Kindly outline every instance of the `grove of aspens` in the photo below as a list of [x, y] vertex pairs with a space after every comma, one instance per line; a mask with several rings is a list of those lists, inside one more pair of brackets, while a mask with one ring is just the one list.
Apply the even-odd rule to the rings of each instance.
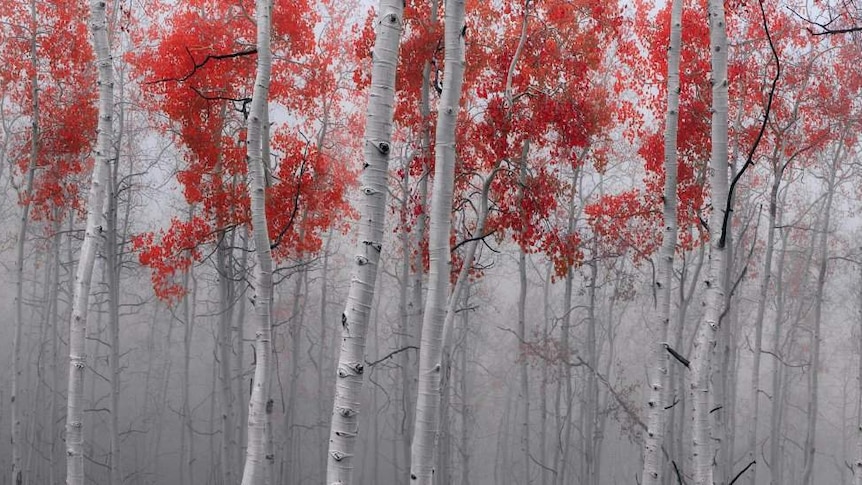
[[843, 0], [0, 0], [0, 467], [0, 485], [862, 485], [862, 77], [862, 1]]

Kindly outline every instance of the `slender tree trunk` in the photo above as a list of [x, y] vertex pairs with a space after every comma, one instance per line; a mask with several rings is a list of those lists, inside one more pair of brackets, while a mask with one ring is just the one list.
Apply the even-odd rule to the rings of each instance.
[[[783, 172], [782, 165], [778, 160], [774, 160], [773, 180], [770, 192], [768, 212], [767, 237], [764, 259], [764, 268], [761, 278], [758, 299], [758, 305], [754, 323], [755, 329], [751, 385], [753, 407], [751, 424], [748, 431], [748, 462], [756, 462], [757, 446], [760, 388], [760, 368], [765, 311], [771, 278], [777, 211], [777, 199]], [[748, 473], [748, 485], [755, 485], [758, 467], [754, 465]]]
[[713, 212], [710, 217], [710, 242], [709, 273], [706, 287], [704, 320], [698, 328], [691, 365], [692, 440], [693, 476], [693, 485], [712, 485], [713, 445], [711, 441], [709, 420], [711, 356], [720, 324], [720, 318], [725, 300], [724, 275], [726, 270], [723, 228], [728, 192], [727, 170], [728, 164], [728, 119], [727, 42], [724, 4], [722, 0], [709, 0], [710, 45], [712, 69], [711, 77], [712, 87], [712, 126], [711, 130], [712, 150], [710, 165], [710, 181]]
[[[245, 376], [245, 334], [246, 306], [247, 298], [239, 297], [237, 301], [236, 318], [234, 324], [236, 335], [236, 354], [235, 397], [237, 405], [238, 418], [235, 423], [235, 438], [239, 459], [244, 461], [247, 450], [246, 443], [247, 421], [247, 399], [249, 398], [250, 388], [246, 383]], [[248, 259], [249, 255], [250, 232], [247, 226], [243, 229], [242, 244], [242, 252], [239, 263], [239, 267], [244, 275], [248, 273], [249, 267]], [[243, 466], [241, 461], [238, 466]]]
[[318, 376], [317, 389], [318, 403], [322, 403], [318, 407], [318, 424], [319, 429], [318, 444], [320, 450], [317, 469], [324, 471], [326, 464], [326, 445], [325, 408], [322, 404], [326, 401], [326, 395], [324, 389], [324, 373], [329, 370], [329, 356], [327, 344], [328, 335], [327, 330], [328, 325], [327, 318], [330, 248], [334, 230], [330, 228], [323, 250], [323, 263], [321, 275], [320, 306], [320, 341], [317, 358], [318, 364]]
[[95, 162], [87, 204], [86, 229], [78, 263], [69, 338], [69, 374], [66, 422], [67, 464], [67, 485], [84, 485], [83, 400], [84, 372], [86, 365], [85, 342], [89, 293], [97, 247], [101, 233], [99, 222], [105, 197], [106, 180], [113, 157], [111, 140], [113, 128], [113, 73], [112, 58], [107, 29], [106, 2], [99, 0], [93, 0], [90, 5], [91, 18], [90, 25], [98, 73], [99, 106], [98, 111], [97, 142], [95, 152]]
[[815, 452], [819, 397], [818, 389], [820, 365], [822, 310], [828, 260], [828, 246], [833, 198], [836, 187], [836, 178], [840, 161], [843, 156], [843, 143], [839, 141], [831, 165], [826, 188], [826, 201], [823, 213], [823, 221], [819, 235], [818, 273], [814, 306], [814, 326], [811, 338], [811, 355], [809, 375], [809, 401], [807, 413], [807, 431], [804, 449], [804, 457], [802, 485], [811, 485], [813, 477], [816, 456]]
[[461, 432], [460, 443], [461, 465], [460, 469], [461, 475], [461, 480], [460, 485], [469, 485], [470, 469], [470, 442], [469, 435], [471, 408], [470, 404], [469, 381], [469, 371], [467, 358], [469, 333], [469, 307], [470, 289], [469, 282], [463, 297], [463, 306], [465, 310], [462, 312], [461, 333], [461, 346], [459, 358], [460, 375], [461, 415]]
[[854, 485], [862, 485], [862, 265], [860, 265], [859, 304], [858, 314], [859, 318], [858, 329], [858, 345], [859, 361], [857, 373], [857, 403], [856, 407], [857, 415], [855, 436], [856, 440], [856, 459], [854, 462], [852, 472], [854, 477], [853, 482]]
[[[424, 256], [423, 245], [426, 237], [429, 169], [428, 160], [431, 155], [431, 102], [429, 89], [431, 84], [431, 58], [424, 61], [422, 76], [422, 86], [420, 90], [420, 114], [422, 118], [421, 151], [422, 171], [418, 179], [418, 197], [419, 213], [416, 218], [415, 228], [412, 232], [412, 292], [404, 310], [408, 313], [406, 317], [402, 348], [409, 345], [418, 346], [424, 311], [423, 298]], [[410, 447], [412, 442], [416, 400], [415, 386], [418, 376], [418, 350], [412, 359], [410, 353], [402, 352], [402, 372], [403, 420], [401, 426], [402, 445], [401, 449], [404, 455], [404, 472], [410, 474]], [[438, 21], [438, 8], [439, 0], [433, 0], [431, 4], [429, 19], [431, 29], [436, 29]], [[411, 253], [405, 252], [405, 259]]]
[[668, 354], [665, 348], [668, 342], [671, 313], [671, 297], [674, 259], [677, 236], [677, 139], [679, 114], [681, 37], [682, 31], [682, 0], [672, 0], [668, 54], [667, 90], [668, 102], [665, 124], [664, 147], [665, 182], [663, 200], [663, 216], [664, 228], [654, 289], [655, 306], [652, 321], [656, 341], [653, 345], [651, 359], [653, 368], [651, 377], [650, 392], [647, 404], [647, 428], [645, 432], [642, 480], [643, 485], [657, 485], [661, 483], [662, 461], [661, 449], [664, 443], [665, 421], [667, 403], [663, 398], [669, 394], [665, 390], [671, 386], [668, 371]]
[[192, 267], [184, 275], [184, 286], [188, 292], [183, 299], [182, 303], [184, 320], [182, 385], [182, 421], [180, 455], [180, 480], [181, 485], [187, 484], [194, 485], [193, 470], [194, 453], [193, 448], [194, 434], [192, 426], [193, 422], [190, 403], [190, 386], [191, 382], [190, 367], [191, 348], [192, 344], [195, 319], [196, 284]]
[[21, 351], [22, 343], [23, 318], [24, 252], [29, 224], [30, 200], [35, 172], [38, 159], [40, 130], [39, 123], [40, 117], [38, 77], [38, 42], [37, 38], [38, 18], [35, 0], [30, 0], [31, 26], [30, 52], [33, 72], [31, 79], [31, 95], [32, 101], [30, 153], [23, 196], [23, 204], [16, 244], [15, 287], [15, 327], [13, 337], [13, 372], [10, 397], [12, 461], [12, 485], [22, 485], [24, 481], [22, 466], [21, 397], [18, 392], [22, 385], [21, 378], [23, 368]]
[[266, 432], [273, 402], [269, 399], [269, 386], [272, 354], [271, 343], [272, 332], [271, 321], [271, 309], [273, 286], [272, 275], [273, 265], [265, 206], [266, 196], [266, 167], [268, 140], [264, 139], [263, 121], [267, 119], [270, 78], [272, 60], [271, 41], [271, 0], [256, 0], [257, 29], [257, 69], [248, 123], [247, 146], [247, 158], [249, 166], [249, 186], [254, 247], [256, 262], [253, 278], [255, 293], [253, 299], [256, 328], [256, 361], [253, 386], [248, 408], [248, 447], [241, 485], [254, 485], [266, 483], [268, 465], [274, 458], [267, 450]]
[[58, 453], [58, 443], [60, 436], [56, 425], [58, 421], [57, 410], [59, 404], [61, 375], [59, 375], [60, 343], [60, 330], [59, 326], [60, 318], [59, 306], [60, 302], [59, 296], [60, 280], [60, 246], [61, 248], [59, 210], [54, 208], [54, 220], [52, 226], [52, 231], [53, 271], [51, 294], [50, 299], [52, 303], [50, 322], [52, 359], [51, 364], [51, 393], [49, 419], [48, 425], [51, 431], [50, 440], [49, 461], [48, 468], [49, 485], [55, 485], [57, 481], [57, 466], [62, 460]]
[[[519, 354], [520, 397], [523, 402], [521, 420], [521, 434], [520, 438], [524, 461], [523, 468], [524, 472], [523, 483], [527, 484], [531, 482], [530, 465], [531, 454], [530, 449], [530, 404], [528, 364], [527, 357], [524, 353], [527, 341], [526, 320], [526, 305], [527, 289], [526, 266], [526, 253], [524, 247], [519, 247], [518, 272], [519, 276], [518, 317], [517, 333]], [[519, 172], [519, 199], [523, 202], [527, 171], [527, 158], [529, 150], [529, 141], [526, 141], [523, 148]], [[522, 231], [526, 231], [526, 218], [522, 217]]]
[[365, 340], [383, 241], [384, 220], [388, 187], [387, 176], [391, 142], [395, 78], [404, 3], [399, 0], [381, 0], [378, 14], [365, 133], [365, 160], [361, 179], [362, 195], [361, 223], [355, 257], [355, 273], [351, 280], [346, 307], [341, 319], [342, 343], [338, 362], [327, 465], [327, 484], [351, 485], [358, 424], [359, 403], [363, 378]]
[[232, 309], [234, 301], [234, 295], [230, 261], [230, 249], [224, 233], [218, 236], [216, 251], [216, 267], [218, 275], [219, 312], [218, 319], [218, 340], [219, 398], [221, 409], [221, 460], [219, 460], [223, 484], [233, 484], [235, 475], [233, 460], [235, 453], [233, 425], [234, 412], [234, 405], [231, 384], [232, 368], [231, 364], [232, 332], [230, 328], [232, 319]]
[[596, 446], [596, 424], [599, 405], [598, 394], [598, 382], [596, 374], [598, 370], [597, 325], [598, 325], [595, 308], [596, 304], [598, 277], [598, 244], [594, 242], [592, 251], [593, 257], [589, 262], [588, 310], [586, 343], [587, 359], [589, 366], [589, 371], [587, 372], [586, 395], [582, 409], [582, 428], [584, 449], [583, 450], [583, 483], [590, 485], [597, 485], [598, 475], [595, 465], [597, 460], [596, 456], [599, 452]]
[[[772, 343], [773, 360], [772, 379], [772, 401], [770, 423], [770, 485], [782, 485], [782, 437], [781, 433], [782, 419], [782, 405], [784, 366], [780, 358], [782, 354], [781, 347], [781, 333], [785, 310], [784, 275], [784, 271], [787, 252], [787, 246], [789, 234], [785, 232], [782, 236], [782, 247], [778, 259], [776, 273], [776, 306], [774, 322], [774, 329]], [[777, 225], [781, 225], [781, 219], [779, 215]]]
[[441, 382], [441, 371], [444, 364], [444, 333], [448, 292], [450, 254], [449, 237], [454, 189], [455, 143], [455, 132], [463, 82], [465, 46], [464, 42], [465, 0], [448, 0], [445, 9], [445, 60], [443, 92], [439, 103], [436, 137], [435, 181], [431, 201], [431, 225], [429, 235], [429, 251], [430, 257], [428, 290], [423, 319], [420, 348], [418, 394], [414, 429], [415, 433], [411, 448], [411, 484], [431, 485], [434, 473], [434, 451], [438, 430]]
[[[548, 467], [547, 448], [548, 434], [547, 430], [548, 412], [548, 382], [549, 378], [551, 361], [547, 358], [542, 360], [542, 371], [540, 385], [540, 430], [539, 453], [539, 460], [542, 465], [541, 476], [541, 485], [549, 485], [551, 471]], [[550, 344], [551, 319], [550, 312], [550, 294], [553, 271], [553, 264], [547, 264], [546, 275], [543, 287], [543, 302], [544, 314], [542, 332], [542, 342], [546, 345]]]
[[[120, 325], [119, 305], [120, 291], [120, 258], [118, 245], [117, 206], [118, 163], [114, 163], [109, 169], [105, 215], [104, 250], [108, 300], [108, 333], [110, 346], [109, 353], [110, 387], [110, 418], [109, 423], [110, 445], [110, 475], [112, 484], [122, 484], [119, 425], [120, 379], [120, 341], [119, 337]], [[124, 109], [120, 107], [117, 122], [119, 128], [117, 136], [117, 147], [120, 146], [124, 121]], [[122, 93], [122, 80], [120, 89]]]

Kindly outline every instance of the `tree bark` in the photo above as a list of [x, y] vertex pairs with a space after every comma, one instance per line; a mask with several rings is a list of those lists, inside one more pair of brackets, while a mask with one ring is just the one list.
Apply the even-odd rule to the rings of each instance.
[[66, 421], [67, 467], [67, 485], [84, 485], [83, 429], [83, 387], [86, 364], [85, 343], [89, 293], [97, 247], [101, 236], [100, 220], [105, 197], [106, 181], [113, 155], [112, 133], [113, 129], [113, 71], [111, 50], [107, 30], [106, 5], [104, 1], [92, 0], [90, 4], [90, 27], [98, 72], [98, 109], [97, 142], [95, 150], [95, 163], [87, 203], [86, 229], [77, 267], [69, 339], [69, 372]]
[[710, 164], [710, 176], [711, 196], [713, 210], [709, 221], [710, 239], [709, 272], [706, 287], [704, 320], [698, 327], [691, 364], [690, 398], [692, 405], [692, 460], [694, 485], [713, 485], [713, 447], [710, 436], [711, 427], [709, 422], [711, 354], [715, 345], [725, 298], [724, 280], [726, 271], [724, 242], [722, 233], [728, 194], [727, 170], [728, 166], [728, 117], [727, 44], [725, 13], [723, 0], [709, 0], [710, 50], [711, 54], [712, 112], [711, 134], [712, 148]]
[[657, 485], [661, 483], [662, 463], [661, 449], [664, 443], [666, 404], [664, 397], [669, 394], [665, 391], [671, 385], [668, 372], [668, 354], [665, 347], [668, 343], [671, 312], [671, 291], [677, 235], [677, 143], [680, 89], [680, 67], [682, 23], [682, 0], [672, 0], [668, 54], [667, 94], [668, 100], [665, 123], [664, 148], [665, 181], [663, 199], [663, 215], [664, 227], [654, 290], [655, 305], [652, 319], [656, 341], [653, 345], [651, 359], [653, 368], [651, 377], [650, 392], [647, 404], [647, 428], [645, 432], [642, 480], [643, 485]]
[[387, 176], [391, 142], [395, 78], [404, 3], [399, 0], [381, 0], [376, 25], [376, 31], [365, 135], [365, 160], [361, 179], [362, 195], [361, 222], [355, 260], [355, 273], [351, 280], [346, 307], [341, 319], [342, 341], [338, 364], [327, 463], [327, 484], [350, 485], [352, 481], [354, 454], [358, 429], [359, 400], [363, 381], [365, 340], [382, 246], [388, 186]]
[[257, 31], [257, 67], [247, 131], [247, 159], [249, 166], [249, 190], [253, 231], [254, 253], [256, 261], [253, 277], [254, 290], [253, 305], [254, 311], [256, 351], [256, 362], [253, 385], [248, 407], [248, 445], [241, 485], [255, 485], [266, 483], [268, 464], [273, 458], [267, 451], [267, 432], [272, 402], [269, 398], [269, 387], [272, 354], [271, 343], [272, 330], [271, 326], [272, 278], [273, 265], [266, 213], [266, 170], [264, 162], [268, 157], [266, 150], [269, 141], [264, 139], [263, 121], [267, 119], [269, 90], [272, 60], [271, 41], [271, 18], [272, 0], [256, 0]]
[[431, 217], [429, 237], [429, 280], [420, 343], [418, 395], [411, 455], [410, 484], [431, 485], [434, 473], [434, 449], [438, 433], [441, 381], [444, 352], [444, 334], [450, 271], [450, 253], [449, 236], [454, 189], [455, 147], [455, 133], [462, 89], [465, 59], [465, 4], [464, 0], [448, 0], [445, 9], [445, 32], [444, 36], [445, 52], [444, 84], [439, 106], [436, 135], [435, 174], [431, 200]]

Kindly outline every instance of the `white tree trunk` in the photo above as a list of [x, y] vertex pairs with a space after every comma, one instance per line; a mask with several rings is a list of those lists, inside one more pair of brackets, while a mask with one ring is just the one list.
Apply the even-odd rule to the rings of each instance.
[[713, 446], [710, 435], [711, 427], [709, 422], [711, 354], [716, 342], [716, 337], [725, 300], [724, 282], [726, 269], [725, 258], [726, 249], [723, 244], [722, 233], [728, 194], [728, 92], [727, 69], [727, 42], [724, 5], [723, 0], [709, 0], [709, 20], [711, 61], [712, 105], [710, 178], [712, 211], [709, 222], [710, 240], [709, 270], [706, 285], [704, 321], [699, 325], [695, 339], [691, 367], [690, 397], [692, 405], [692, 461], [693, 485], [712, 485]]
[[246, 458], [241, 485], [262, 485], [267, 479], [268, 460], [274, 458], [267, 453], [267, 438], [268, 420], [270, 416], [269, 383], [271, 356], [271, 334], [272, 269], [273, 263], [265, 209], [266, 193], [266, 169], [263, 161], [269, 157], [263, 152], [268, 145], [264, 139], [263, 120], [267, 120], [268, 100], [272, 59], [271, 44], [271, 0], [256, 0], [257, 29], [257, 69], [248, 123], [247, 146], [247, 159], [249, 166], [249, 186], [254, 247], [256, 262], [253, 279], [255, 293], [253, 298], [254, 318], [256, 325], [256, 361], [253, 386], [248, 408], [248, 442]]
[[111, 51], [108, 37], [105, 2], [101, 0], [92, 0], [90, 6], [90, 27], [98, 72], [98, 85], [99, 89], [98, 108], [97, 141], [95, 151], [95, 163], [87, 203], [86, 229], [77, 267], [69, 338], [69, 373], [67, 397], [66, 433], [67, 455], [67, 485], [84, 485], [83, 428], [83, 401], [84, 371], [86, 367], [85, 342], [89, 293], [97, 247], [101, 236], [100, 220], [105, 196], [105, 188], [110, 164], [113, 157], [112, 130], [113, 96], [113, 71]]
[[435, 174], [431, 200], [431, 219], [429, 237], [429, 279], [420, 344], [418, 393], [413, 441], [411, 448], [411, 464], [410, 483], [432, 485], [434, 470], [434, 450], [438, 431], [444, 332], [450, 273], [450, 255], [449, 236], [454, 188], [455, 134], [464, 70], [465, 40], [465, 0], [447, 0], [444, 19], [445, 70], [443, 90], [439, 104], [436, 137]]
[[327, 465], [327, 485], [349, 485], [352, 481], [353, 464], [358, 425], [359, 402], [363, 380], [365, 339], [382, 246], [386, 205], [388, 166], [390, 153], [396, 69], [404, 3], [400, 0], [381, 0], [376, 21], [376, 38], [374, 47], [372, 72], [366, 121], [364, 155], [365, 160], [361, 180], [362, 205], [354, 274], [351, 281], [345, 310], [341, 317], [342, 341], [337, 368], [337, 380], [335, 388]]
[[652, 349], [652, 372], [648, 405], [647, 428], [645, 432], [642, 480], [643, 485], [658, 485], [662, 480], [662, 458], [661, 449], [664, 443], [666, 405], [663, 398], [669, 395], [666, 391], [671, 385], [668, 372], [668, 354], [665, 348], [668, 342], [671, 311], [671, 291], [677, 235], [677, 141], [679, 112], [680, 82], [679, 72], [681, 47], [682, 0], [673, 0], [671, 5], [670, 36], [668, 51], [667, 97], [668, 101], [666, 116], [664, 141], [665, 161], [665, 176], [663, 213], [664, 229], [658, 264], [656, 280], [654, 285], [655, 307], [652, 320], [655, 342]]

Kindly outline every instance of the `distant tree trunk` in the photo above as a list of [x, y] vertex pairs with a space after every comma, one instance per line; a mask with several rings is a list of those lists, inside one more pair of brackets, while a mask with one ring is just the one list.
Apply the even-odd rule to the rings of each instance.
[[[519, 283], [519, 291], [517, 311], [518, 315], [517, 335], [519, 352], [520, 397], [523, 405], [521, 408], [522, 412], [520, 419], [521, 434], [520, 438], [524, 461], [524, 470], [523, 483], [530, 483], [531, 478], [530, 473], [530, 403], [528, 365], [528, 358], [525, 354], [527, 340], [526, 321], [527, 280], [526, 275], [526, 251], [522, 245], [519, 249], [518, 265]], [[527, 159], [529, 151], [529, 141], [526, 141], [523, 148], [519, 172], [519, 199], [523, 202], [527, 171]], [[526, 225], [526, 220], [522, 216], [522, 226]], [[521, 227], [521, 231], [525, 231], [527, 227]]]
[[272, 334], [271, 313], [273, 285], [272, 276], [273, 265], [265, 204], [266, 198], [266, 170], [263, 162], [269, 158], [265, 152], [269, 141], [264, 139], [263, 122], [267, 118], [270, 77], [272, 60], [271, 41], [271, 0], [256, 0], [257, 31], [257, 69], [247, 129], [247, 158], [249, 166], [249, 186], [254, 247], [256, 262], [253, 278], [254, 290], [253, 304], [256, 327], [256, 361], [252, 391], [248, 407], [248, 447], [241, 485], [254, 485], [266, 483], [268, 465], [273, 458], [267, 451], [267, 441], [266, 432], [272, 403], [269, 397], [269, 386], [272, 354], [271, 341]]
[[52, 303], [50, 320], [51, 342], [51, 392], [49, 418], [48, 426], [51, 432], [50, 438], [49, 463], [49, 485], [57, 484], [57, 464], [63, 461], [58, 454], [58, 444], [60, 437], [57, 427], [58, 417], [57, 410], [59, 403], [61, 377], [59, 372], [60, 346], [60, 335], [61, 329], [59, 328], [60, 316], [59, 308], [60, 302], [60, 254], [61, 242], [59, 209], [53, 208], [54, 216], [52, 227], [53, 274], [50, 300]]
[[326, 410], [322, 403], [327, 402], [324, 387], [324, 376], [329, 367], [329, 356], [327, 343], [328, 335], [327, 329], [328, 325], [327, 316], [330, 249], [334, 231], [330, 228], [323, 250], [323, 262], [321, 274], [320, 305], [320, 343], [318, 349], [317, 359], [318, 363], [317, 390], [318, 402], [321, 403], [318, 407], [318, 418], [319, 440], [318, 445], [320, 450], [319, 463], [316, 469], [325, 470], [326, 462], [326, 430], [325, 425]]
[[[541, 476], [541, 485], [549, 485], [551, 475], [548, 466], [547, 450], [548, 432], [547, 426], [548, 416], [548, 383], [551, 363], [551, 359], [543, 359], [540, 386], [540, 425], [539, 460], [542, 465]], [[542, 332], [542, 342], [546, 345], [550, 344], [551, 319], [550, 294], [553, 271], [553, 264], [547, 264], [546, 275], [543, 287], [543, 308], [544, 308]]]
[[663, 218], [664, 228], [654, 289], [655, 306], [652, 318], [656, 340], [653, 344], [651, 357], [652, 373], [650, 377], [650, 392], [647, 404], [647, 428], [644, 435], [642, 485], [657, 485], [661, 483], [662, 461], [661, 449], [664, 443], [666, 425], [665, 420], [667, 404], [663, 398], [669, 394], [665, 390], [671, 386], [668, 371], [668, 354], [665, 347], [668, 343], [671, 312], [671, 298], [674, 260], [677, 236], [677, 140], [679, 115], [681, 38], [682, 30], [682, 0], [672, 0], [668, 54], [667, 94], [668, 100], [665, 123], [664, 146], [664, 159], [665, 179], [663, 199]]
[[419, 379], [413, 442], [411, 448], [411, 483], [422, 485], [432, 485], [434, 472], [434, 451], [438, 430], [442, 366], [444, 362], [444, 333], [450, 271], [450, 254], [449, 239], [454, 188], [455, 148], [455, 133], [462, 89], [465, 59], [465, 40], [464, 36], [465, 14], [465, 0], [447, 0], [445, 11], [445, 62], [443, 88], [438, 111], [436, 142], [435, 180], [431, 201], [431, 225], [429, 235], [429, 282], [422, 327], [419, 360]]
[[[757, 450], [757, 432], [759, 412], [760, 377], [760, 364], [762, 349], [762, 338], [766, 304], [771, 277], [774, 248], [775, 229], [777, 213], [777, 199], [784, 167], [786, 166], [775, 160], [773, 167], [773, 179], [769, 199], [767, 230], [767, 238], [764, 259], [764, 268], [761, 278], [758, 299], [758, 304], [754, 323], [755, 329], [755, 337], [754, 342], [751, 386], [753, 403], [752, 419], [748, 434], [748, 462], [755, 461]], [[756, 464], [749, 473], [748, 479], [749, 485], [756, 485], [757, 468]]]
[[180, 485], [194, 485], [193, 471], [194, 451], [194, 433], [190, 402], [190, 386], [191, 382], [190, 367], [191, 350], [195, 318], [196, 283], [193, 273], [193, 268], [189, 268], [183, 276], [185, 287], [188, 293], [184, 296], [182, 304], [184, 322], [183, 347], [182, 396], [182, 421], [180, 455]]
[[599, 451], [596, 446], [596, 433], [597, 415], [599, 406], [597, 373], [598, 369], [597, 327], [596, 305], [598, 278], [598, 244], [594, 241], [591, 261], [588, 262], [589, 271], [588, 292], [588, 307], [586, 345], [587, 360], [589, 367], [587, 374], [585, 396], [581, 414], [583, 439], [582, 468], [583, 483], [590, 485], [598, 485], [598, 472], [595, 467]]
[[341, 319], [342, 343], [336, 373], [338, 377], [335, 388], [327, 467], [326, 484], [351, 485], [358, 424], [359, 403], [363, 379], [365, 339], [383, 241], [384, 222], [388, 187], [387, 176], [391, 142], [395, 78], [404, 3], [400, 0], [381, 0], [376, 21], [376, 34], [365, 133], [365, 160], [361, 178], [362, 194], [361, 224], [355, 259], [355, 274], [351, 280], [346, 307]]
[[693, 485], [712, 485], [713, 446], [710, 435], [711, 427], [709, 421], [711, 356], [720, 324], [720, 318], [725, 300], [724, 275], [726, 270], [725, 257], [726, 250], [722, 234], [728, 193], [727, 169], [728, 165], [728, 119], [727, 41], [724, 4], [722, 0], [709, 0], [710, 47], [712, 68], [712, 126], [711, 130], [712, 150], [710, 165], [710, 175], [711, 197], [713, 210], [709, 221], [710, 239], [709, 272], [706, 287], [704, 320], [698, 327], [691, 364], [692, 441]]
[[855, 437], [856, 439], [856, 459], [853, 466], [852, 472], [854, 477], [853, 482], [854, 485], [862, 485], [862, 265], [860, 265], [859, 299], [857, 331], [859, 361], [857, 373], [857, 401], [856, 409], [857, 413]]
[[843, 156], [843, 138], [839, 138], [838, 145], [834, 154], [827, 179], [826, 192], [826, 202], [822, 213], [823, 221], [819, 234], [818, 251], [818, 269], [814, 307], [814, 326], [811, 338], [811, 355], [809, 375], [809, 400], [807, 412], [807, 432], [804, 447], [804, 457], [802, 485], [811, 485], [816, 456], [815, 450], [819, 397], [818, 388], [820, 369], [820, 359], [822, 310], [829, 252], [829, 235], [831, 219], [831, 213], [839, 164]]
[[30, 30], [31, 34], [30, 45], [33, 73], [30, 80], [32, 101], [31, 128], [31, 138], [29, 160], [23, 191], [21, 215], [16, 243], [15, 284], [16, 288], [15, 299], [15, 325], [13, 337], [13, 371], [10, 398], [12, 461], [12, 485], [22, 485], [24, 481], [22, 466], [21, 397], [18, 392], [22, 385], [21, 376], [23, 368], [21, 351], [22, 343], [23, 318], [24, 250], [29, 226], [30, 198], [32, 191], [39, 150], [39, 123], [40, 119], [37, 51], [38, 41], [37, 37], [38, 19], [35, 0], [30, 0], [31, 21]]
[[[237, 405], [237, 419], [235, 423], [235, 440], [240, 462], [237, 466], [242, 467], [247, 449], [246, 444], [247, 422], [247, 401], [249, 397], [250, 389], [245, 378], [245, 339], [246, 305], [248, 298], [242, 296], [236, 297], [236, 317], [233, 330], [236, 334], [235, 381], [235, 397]], [[241, 254], [238, 267], [242, 273], [236, 280], [244, 280], [249, 271], [249, 247], [251, 235], [248, 227], [243, 227]], [[264, 160], [264, 166], [268, 163]]]
[[461, 328], [460, 359], [459, 365], [460, 371], [460, 387], [461, 407], [460, 411], [461, 419], [461, 433], [459, 450], [461, 455], [461, 480], [460, 485], [469, 485], [470, 469], [470, 441], [469, 437], [471, 409], [470, 403], [469, 370], [468, 366], [467, 353], [470, 348], [468, 344], [469, 334], [469, 308], [470, 288], [469, 282], [462, 299], [463, 305]]
[[222, 457], [219, 461], [223, 483], [228, 484], [234, 482], [234, 470], [233, 461], [235, 453], [233, 426], [234, 410], [233, 394], [231, 388], [231, 376], [232, 372], [231, 359], [232, 354], [231, 347], [232, 332], [230, 328], [232, 319], [232, 308], [234, 301], [234, 296], [230, 257], [231, 250], [226, 239], [227, 235], [223, 233], [217, 236], [216, 249], [216, 270], [218, 274], [218, 290], [219, 300], [218, 331], [217, 340], [218, 344], [219, 398], [221, 409], [221, 451]]
[[[554, 485], [563, 485], [567, 483], [566, 479], [568, 468], [569, 447], [571, 439], [571, 419], [573, 395], [572, 380], [572, 368], [569, 361], [571, 352], [570, 336], [571, 330], [571, 315], [574, 310], [572, 303], [574, 280], [574, 269], [569, 267], [564, 278], [563, 311], [560, 327], [560, 338], [561, 350], [564, 357], [559, 363], [561, 380], [556, 393], [555, 402], [555, 415], [557, 419], [557, 428], [562, 437], [561, 441], [555, 449], [554, 468], [557, 472], [555, 476]], [[575, 214], [576, 194], [579, 179], [580, 171], [576, 169], [573, 178], [571, 196], [569, 200], [567, 234], [574, 234], [577, 219]], [[566, 407], [563, 415], [560, 400], [565, 397]]]
[[86, 228], [77, 268], [69, 341], [69, 373], [66, 422], [67, 464], [67, 485], [84, 485], [83, 400], [84, 372], [86, 365], [85, 342], [89, 293], [96, 253], [101, 233], [99, 222], [105, 197], [105, 187], [113, 154], [112, 134], [113, 130], [113, 73], [112, 58], [107, 29], [106, 2], [94, 0], [90, 5], [90, 24], [98, 74], [99, 103], [95, 162], [87, 204]]
[[[119, 181], [119, 161], [109, 167], [109, 171], [104, 218], [104, 252], [108, 300], [108, 333], [110, 346], [109, 353], [110, 387], [110, 416], [109, 423], [110, 445], [110, 475], [112, 484], [122, 484], [122, 478], [120, 448], [119, 412], [121, 380], [120, 382], [120, 316], [119, 312], [120, 302], [120, 286], [121, 258], [118, 239], [123, 236], [119, 233], [118, 222], [118, 204], [117, 193]], [[118, 107], [116, 146], [120, 147], [122, 142], [125, 110], [121, 102]], [[123, 77], [119, 75], [120, 83], [120, 95], [122, 100]]]

